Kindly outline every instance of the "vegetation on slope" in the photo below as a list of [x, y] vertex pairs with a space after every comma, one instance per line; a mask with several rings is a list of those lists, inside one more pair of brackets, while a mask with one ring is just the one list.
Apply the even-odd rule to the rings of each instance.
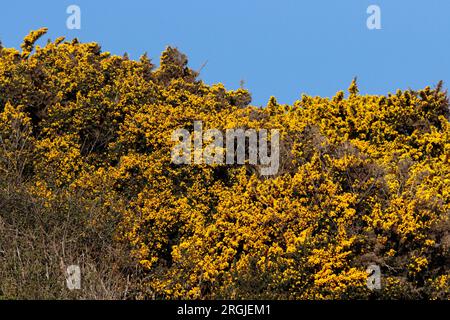
[[[169, 47], [162, 53], [160, 65], [157, 69], [145, 55], [137, 61], [103, 52], [97, 43], [66, 42], [62, 37], [41, 47], [34, 44], [47, 30], [41, 29], [26, 36], [21, 50], [0, 47], [0, 298], [98, 298], [125, 299], [138, 298], [175, 299], [258, 298], [291, 299], [409, 298], [450, 299], [450, 223], [449, 102], [441, 84], [418, 91], [408, 90], [385, 96], [360, 95], [355, 81], [351, 84], [347, 98], [342, 90], [332, 98], [304, 96], [292, 105], [282, 105], [272, 97], [265, 108], [250, 106], [251, 95], [245, 90], [228, 91], [220, 84], [208, 86], [187, 65], [187, 58], [177, 50]], [[206, 128], [256, 128], [279, 129], [281, 133], [281, 165], [277, 175], [269, 178], [260, 176], [258, 165], [173, 165], [170, 155], [173, 129], [192, 128], [194, 120], [201, 120]], [[77, 263], [82, 269], [82, 290], [70, 291], [65, 288], [65, 267]], [[366, 286], [368, 264], [380, 265], [382, 273], [382, 290], [371, 291]]]

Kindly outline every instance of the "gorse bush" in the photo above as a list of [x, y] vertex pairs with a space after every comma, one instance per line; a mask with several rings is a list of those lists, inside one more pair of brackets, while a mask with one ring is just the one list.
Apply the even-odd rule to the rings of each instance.
[[[62, 37], [41, 47], [34, 44], [47, 30], [42, 28], [26, 37], [20, 51], [10, 48], [0, 48], [0, 298], [122, 298], [189, 299], [246, 298], [301, 299], [404, 298], [449, 299], [450, 295], [450, 183], [449, 102], [441, 84], [418, 91], [408, 90], [385, 96], [360, 95], [354, 80], [347, 96], [341, 91], [331, 98], [304, 96], [292, 105], [280, 104], [272, 97], [265, 108], [251, 106], [250, 93], [243, 89], [229, 91], [220, 84], [208, 86], [187, 65], [187, 57], [170, 47], [163, 52], [157, 69], [145, 55], [137, 61], [103, 52], [96, 43], [67, 42]], [[194, 121], [202, 121], [205, 128], [280, 129], [280, 168], [276, 176], [262, 177], [258, 165], [176, 165], [171, 162], [172, 132], [180, 128], [192, 128]], [[81, 264], [84, 285], [80, 292], [68, 292], [65, 287], [63, 265]], [[366, 269], [371, 263], [381, 266], [382, 289], [370, 291], [366, 285]]]

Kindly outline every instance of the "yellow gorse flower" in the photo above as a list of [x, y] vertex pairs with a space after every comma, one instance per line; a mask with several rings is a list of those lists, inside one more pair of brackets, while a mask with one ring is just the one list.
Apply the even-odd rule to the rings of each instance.
[[[28, 192], [51, 208], [63, 194], [81, 192], [84, 198], [101, 203], [107, 214], [116, 217], [115, 241], [126, 243], [135, 262], [145, 275], [141, 294], [160, 298], [281, 298], [290, 299], [367, 298], [373, 294], [366, 286], [368, 263], [378, 263], [382, 269], [384, 286], [381, 294], [386, 298], [413, 295], [420, 291], [437, 298], [449, 298], [449, 266], [441, 263], [449, 260], [450, 164], [450, 135], [448, 100], [441, 87], [402, 91], [386, 96], [360, 95], [355, 81], [350, 85], [348, 98], [341, 90], [332, 98], [303, 96], [292, 105], [281, 105], [272, 96], [266, 108], [250, 106], [251, 96], [246, 90], [226, 90], [222, 84], [210, 86], [197, 79], [197, 74], [187, 66], [187, 57], [171, 46], [162, 53], [160, 67], [156, 69], [146, 56], [136, 61], [102, 52], [96, 43], [67, 42], [62, 39], [35, 48], [34, 43], [47, 29], [39, 29], [25, 38], [21, 53], [14, 49], [0, 48], [0, 171], [3, 178], [19, 169]], [[175, 129], [192, 127], [193, 121], [202, 121], [205, 128], [264, 128], [281, 130], [281, 163], [278, 175], [268, 179], [260, 176], [258, 165], [230, 166], [177, 166], [171, 163], [172, 133]], [[87, 213], [86, 222], [97, 228], [102, 218], [91, 220]]]

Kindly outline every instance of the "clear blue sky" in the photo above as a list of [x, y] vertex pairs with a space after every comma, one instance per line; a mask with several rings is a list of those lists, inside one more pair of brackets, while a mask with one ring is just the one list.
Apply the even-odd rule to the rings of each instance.
[[[146, 50], [155, 63], [159, 63], [159, 55], [166, 45], [176, 46], [189, 56], [191, 68], [198, 69], [207, 60], [207, 64], [200, 77], [209, 84], [221, 82], [229, 89], [238, 88], [241, 78], [252, 93], [254, 105], [265, 105], [270, 96], [275, 95], [281, 103], [292, 103], [304, 93], [312, 95], [332, 96], [336, 91], [347, 88], [352, 78], [358, 76], [361, 93], [382, 94], [408, 88], [419, 89], [427, 85], [433, 85], [443, 79], [447, 88], [450, 82], [450, 0], [344, 0], [274, 1], [258, 0], [174, 0], [146, 1], [142, 0], [110, 1], [101, 0], [41, 1], [16, 1], [3, 1], [0, 5], [0, 38], [5, 46], [18, 47], [29, 30], [45, 26], [50, 29], [45, 39], [63, 35], [70, 39], [76, 37], [83, 41], [98, 41], [104, 50], [117, 54], [129, 53], [130, 57], [137, 58]], [[67, 30], [66, 25], [66, 7], [72, 3], [80, 6], [82, 13], [81, 30]], [[366, 26], [367, 8], [371, 3], [381, 6], [382, 30], [368, 30]]]

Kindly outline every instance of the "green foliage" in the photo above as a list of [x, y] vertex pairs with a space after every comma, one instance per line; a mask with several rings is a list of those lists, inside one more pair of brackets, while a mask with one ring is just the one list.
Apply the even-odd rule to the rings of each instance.
[[[210, 86], [197, 79], [197, 73], [189, 68], [187, 57], [171, 46], [162, 53], [160, 66], [157, 70], [145, 54], [137, 61], [103, 52], [98, 44], [59, 40], [34, 49], [34, 43], [47, 29], [40, 29], [25, 37], [22, 52], [0, 46], [0, 295], [9, 298], [198, 298], [344, 299], [359, 298], [404, 298], [449, 299], [450, 223], [449, 102], [441, 83], [435, 88], [401, 91], [386, 96], [360, 95], [355, 78], [351, 84], [347, 98], [342, 90], [332, 98], [304, 96], [292, 105], [282, 105], [273, 96], [264, 109], [250, 106], [250, 93], [243, 89], [228, 91], [220, 84]], [[195, 120], [202, 121], [205, 128], [265, 128], [281, 130], [281, 163], [278, 176], [261, 178], [258, 165], [182, 166], [171, 164], [172, 131], [181, 128], [191, 129]], [[76, 262], [83, 257], [83, 269], [88, 275], [90, 291], [73, 296], [64, 291], [62, 273], [58, 266]], [[366, 287], [367, 265], [377, 263], [382, 269], [382, 290], [372, 292]], [[106, 278], [113, 279], [106, 290], [100, 289]], [[27, 263], [18, 260], [17, 249], [21, 252]], [[58, 246], [63, 239], [68, 246], [61, 251]], [[43, 247], [33, 244], [43, 238]]]

